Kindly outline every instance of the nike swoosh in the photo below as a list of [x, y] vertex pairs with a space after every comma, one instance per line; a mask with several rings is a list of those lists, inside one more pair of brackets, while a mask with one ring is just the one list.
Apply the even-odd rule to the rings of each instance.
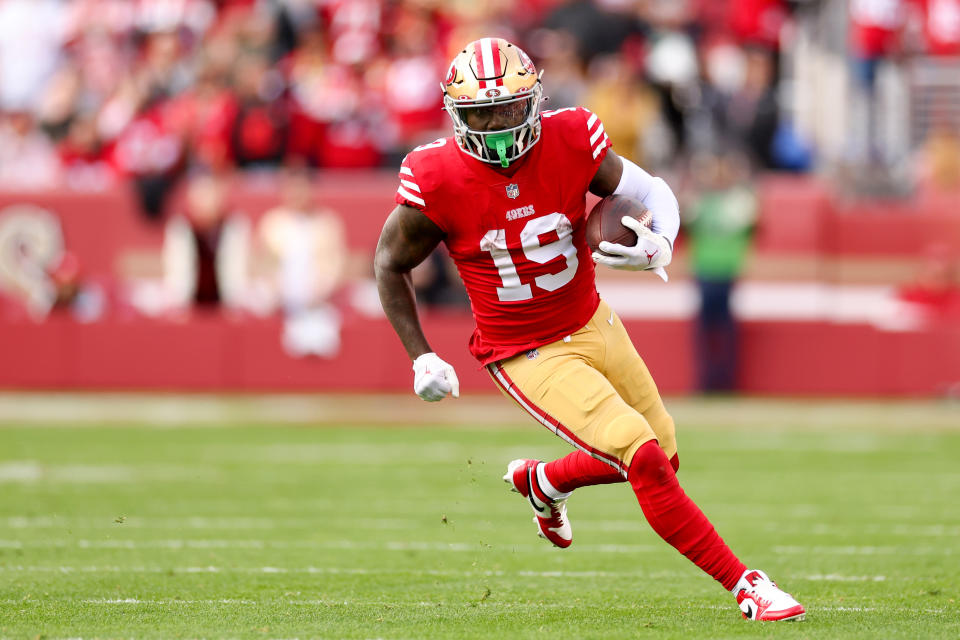
[[537, 513], [546, 514], [547, 510], [544, 508], [538, 506], [533, 495], [533, 490], [532, 486], [533, 482], [532, 473], [533, 468], [532, 467], [528, 469], [528, 500], [534, 509]]
[[748, 619], [753, 619], [753, 609], [748, 604], [747, 609], [747, 615]]

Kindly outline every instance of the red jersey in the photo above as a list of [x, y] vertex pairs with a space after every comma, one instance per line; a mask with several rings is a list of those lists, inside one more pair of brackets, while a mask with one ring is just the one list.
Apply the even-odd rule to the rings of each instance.
[[599, 304], [591, 253], [585, 241], [585, 195], [610, 143], [597, 116], [582, 107], [543, 112], [541, 138], [514, 166], [514, 172], [507, 174], [462, 152], [451, 137], [415, 148], [402, 162], [396, 202], [419, 209], [446, 233], [445, 242], [465, 285], [477, 326], [470, 342], [470, 351], [483, 365], [563, 338], [586, 325]]
[[924, 31], [927, 47], [927, 53], [937, 56], [955, 56], [960, 54], [960, 0], [920, 0], [919, 2], [924, 21]]
[[897, 47], [898, 34], [903, 24], [905, 13], [904, 0], [852, 0], [849, 6], [851, 47], [857, 56], [870, 59], [891, 54]]

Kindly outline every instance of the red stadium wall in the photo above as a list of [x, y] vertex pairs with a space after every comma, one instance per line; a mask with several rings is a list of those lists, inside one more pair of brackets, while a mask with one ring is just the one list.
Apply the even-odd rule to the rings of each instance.
[[[341, 355], [334, 359], [292, 359], [282, 350], [280, 319], [231, 319], [218, 315], [198, 315], [181, 322], [153, 320], [108, 320], [84, 325], [65, 317], [54, 317], [43, 323], [7, 323], [0, 332], [0, 387], [22, 389], [294, 390], [408, 390], [413, 383], [408, 360], [385, 319], [348, 318], [343, 330]], [[891, 333], [864, 326], [792, 322], [748, 322], [743, 325], [741, 387], [747, 393], [771, 394], [920, 395], [945, 392], [960, 379], [960, 328], [944, 328], [936, 331]], [[687, 321], [633, 321], [625, 322], [661, 389], [667, 393], [689, 392], [694, 386], [692, 328]], [[473, 323], [465, 314], [430, 314], [424, 316], [424, 326], [434, 347], [457, 368], [465, 393], [492, 392], [494, 388], [465, 348]]]
[[[216, 313], [163, 321], [115, 311], [95, 323], [81, 324], [66, 316], [53, 316], [44, 321], [0, 319], [0, 388], [38, 389], [300, 390], [408, 390], [413, 382], [408, 361], [385, 319], [346, 311], [340, 355], [332, 360], [291, 358], [282, 350], [280, 318], [238, 318]], [[743, 325], [741, 389], [752, 394], [939, 394], [960, 382], [960, 327], [949, 326], [923, 331], [883, 331], [872, 326], [815, 322], [748, 322]], [[934, 238], [960, 244], [959, 197], [927, 198], [922, 209], [864, 204], [837, 206], [822, 186], [812, 180], [777, 177], [761, 184], [762, 218], [756, 251], [769, 254], [913, 255]], [[11, 205], [30, 204], [53, 211], [61, 220], [67, 247], [78, 256], [88, 276], [115, 280], [127, 251], [158, 249], [162, 228], [139, 217], [131, 194], [122, 190], [108, 193], [0, 194], [0, 212]], [[396, 179], [391, 174], [333, 173], [322, 176], [317, 183], [318, 199], [344, 216], [351, 250], [370, 256], [391, 201]], [[664, 393], [682, 393], [694, 387], [692, 328], [688, 320], [633, 320], [626, 324]], [[494, 388], [467, 353], [466, 346], [473, 321], [463, 313], [426, 313], [423, 323], [434, 347], [458, 368], [465, 392], [492, 392]], [[247, 179], [232, 190], [237, 207], [256, 218], [277, 200], [274, 183]], [[890, 233], [899, 223], [911, 233]]]

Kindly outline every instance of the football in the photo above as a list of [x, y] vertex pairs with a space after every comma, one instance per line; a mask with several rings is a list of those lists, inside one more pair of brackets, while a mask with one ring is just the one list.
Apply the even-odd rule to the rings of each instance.
[[643, 226], [650, 227], [652, 223], [652, 215], [642, 202], [626, 196], [618, 195], [612, 195], [602, 199], [594, 205], [587, 218], [586, 227], [586, 240], [592, 251], [599, 251], [598, 247], [601, 241], [605, 241], [626, 246], [634, 246], [638, 239], [636, 233], [622, 224], [621, 220], [623, 216], [629, 216], [638, 220]]

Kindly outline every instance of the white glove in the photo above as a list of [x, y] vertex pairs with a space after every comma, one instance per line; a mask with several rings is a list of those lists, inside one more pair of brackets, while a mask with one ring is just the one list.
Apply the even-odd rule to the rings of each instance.
[[624, 226], [634, 231], [639, 238], [635, 246], [628, 246], [602, 241], [597, 248], [604, 253], [594, 252], [592, 256], [594, 262], [613, 268], [625, 270], [652, 270], [666, 282], [667, 275], [663, 267], [669, 265], [672, 259], [672, 251], [669, 241], [663, 236], [655, 233], [631, 216], [625, 216], [620, 220]]
[[413, 361], [413, 369], [415, 373], [414, 388], [415, 393], [425, 401], [434, 402], [441, 400], [449, 393], [455, 398], [459, 398], [459, 382], [453, 367], [441, 359], [434, 352], [422, 354]]

